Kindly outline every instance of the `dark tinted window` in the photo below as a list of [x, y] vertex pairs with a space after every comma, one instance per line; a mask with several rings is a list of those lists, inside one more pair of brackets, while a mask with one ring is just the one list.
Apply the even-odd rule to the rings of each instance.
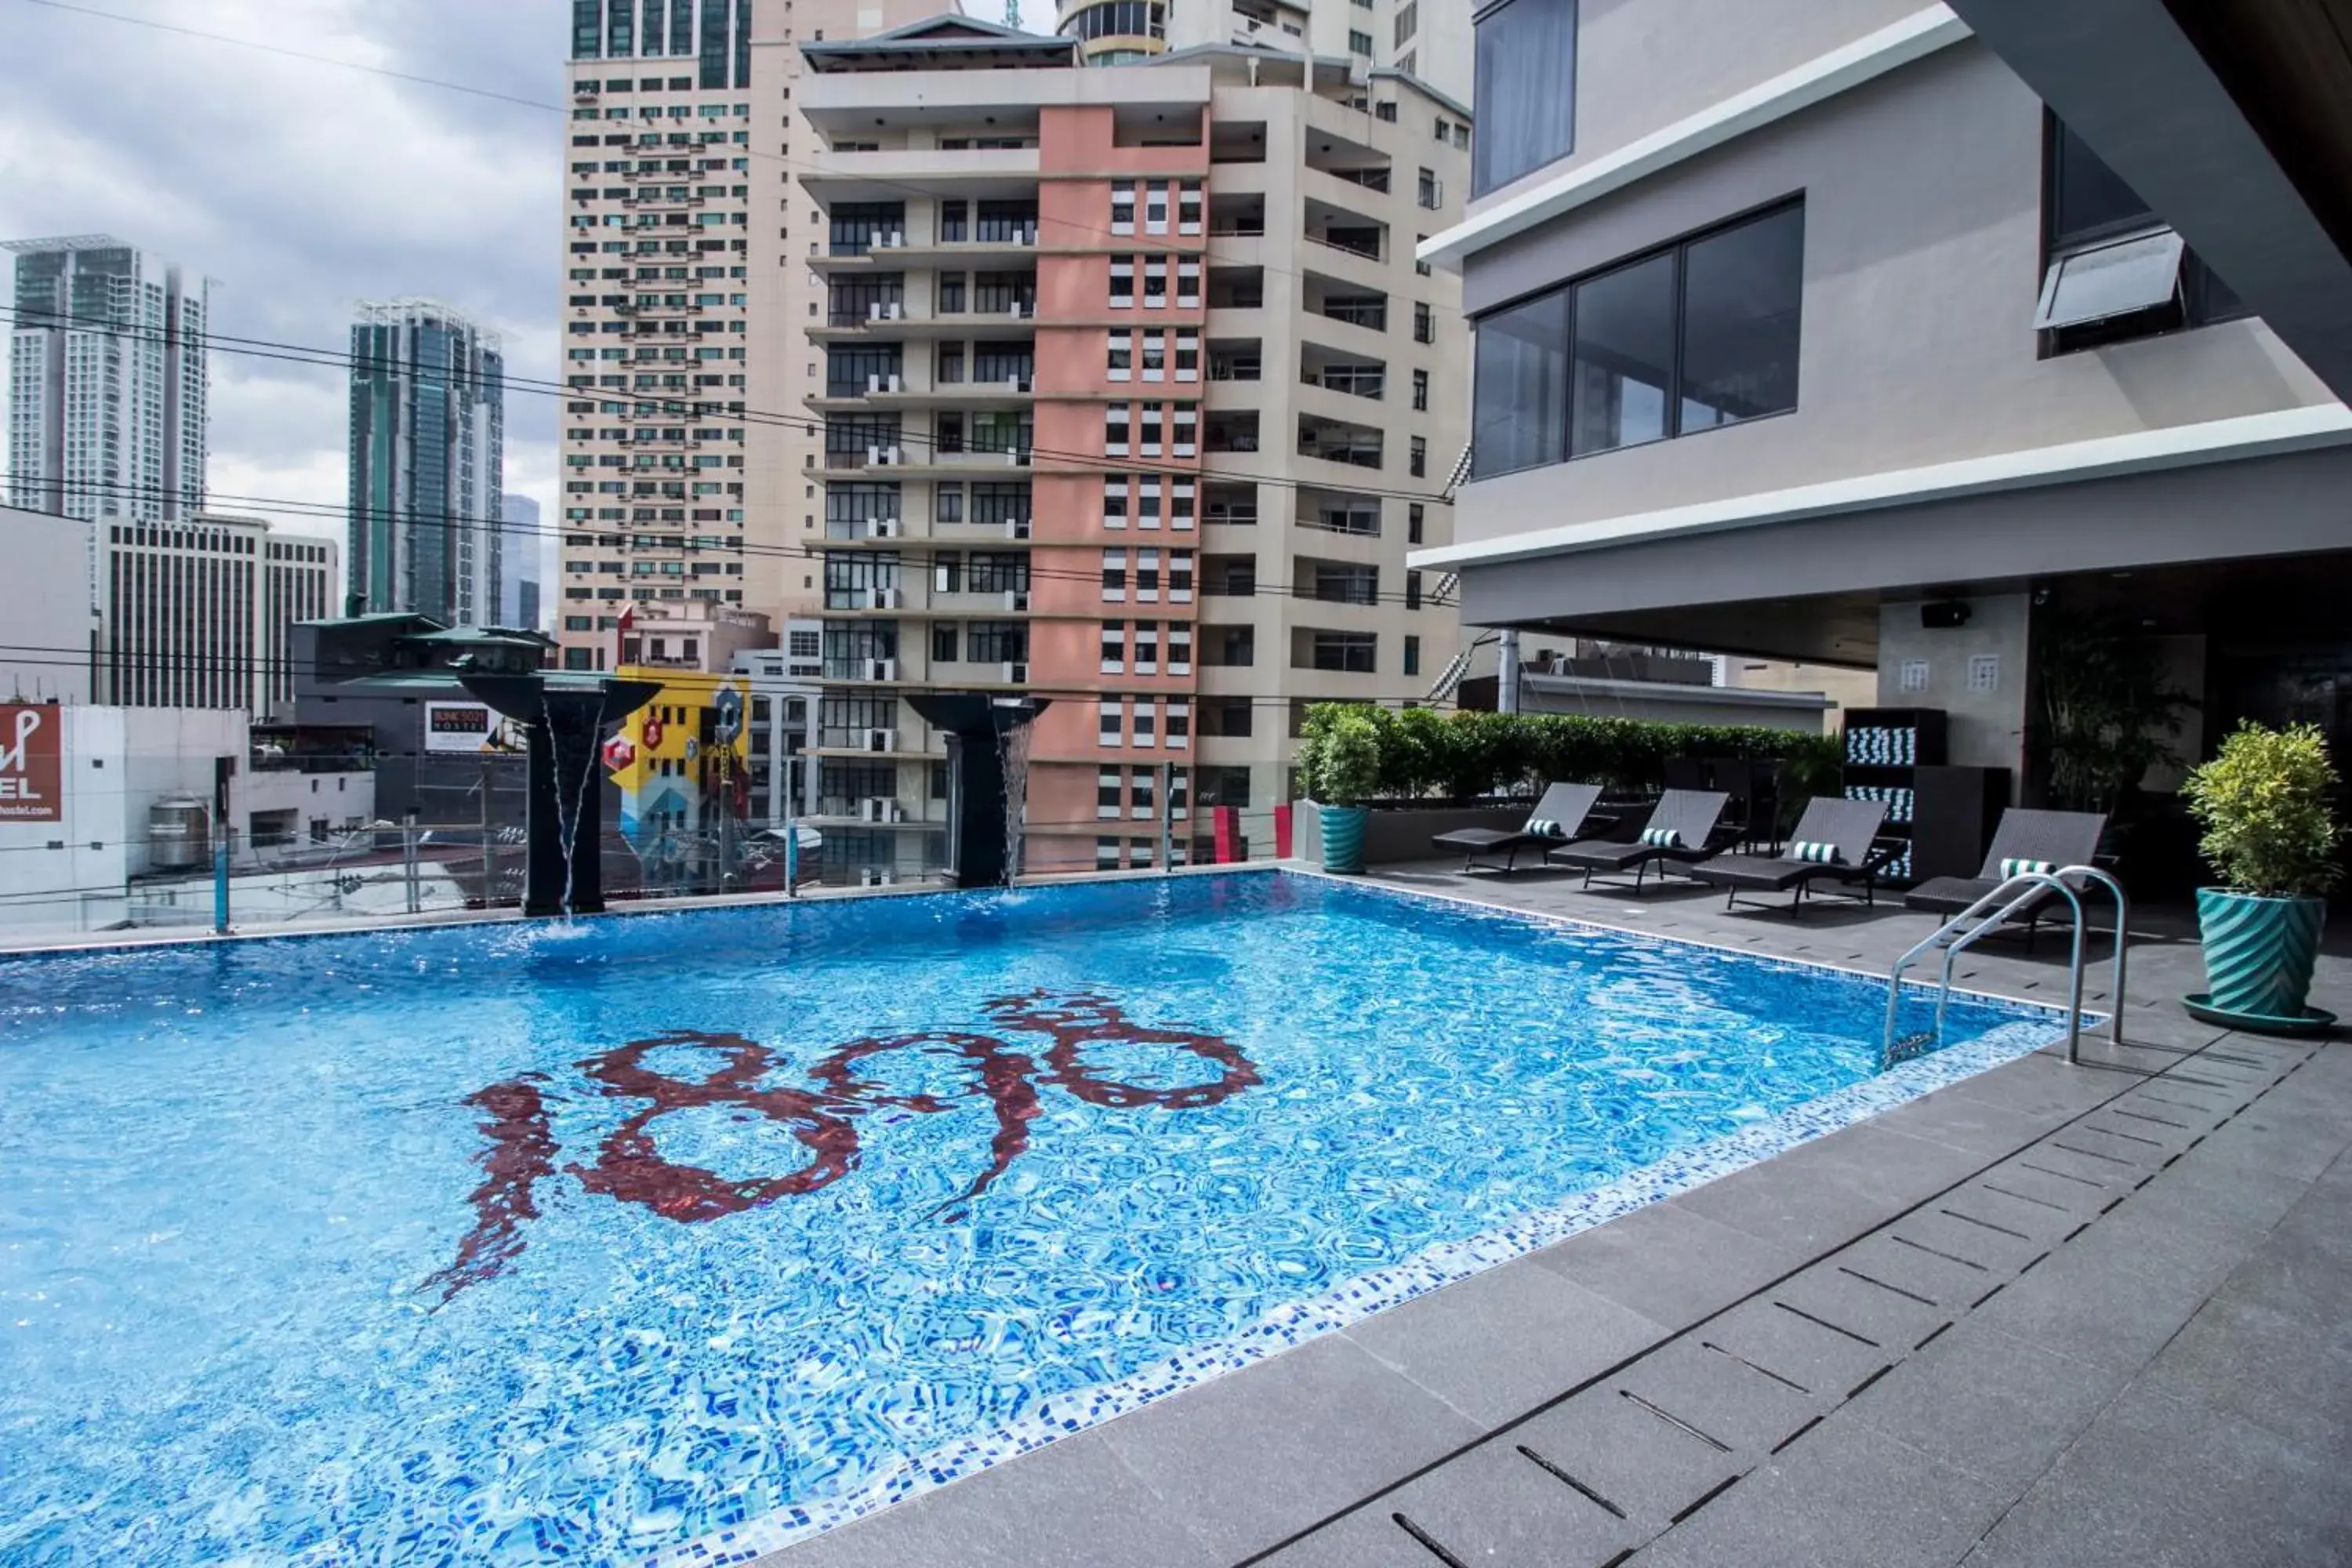
[[1479, 131], [1474, 144], [1473, 195], [1482, 194], [1568, 154], [1572, 150], [1577, 0], [1506, 0], [1475, 17], [1475, 122]]
[[2052, 149], [2052, 237], [2054, 243], [2064, 244], [2153, 222], [2150, 207], [2074, 134], [2061, 124], [2055, 127]]
[[1796, 403], [1803, 232], [1801, 208], [1790, 208], [1689, 244], [1685, 250], [1679, 431], [1686, 432], [1794, 408]]
[[1575, 288], [1574, 374], [1571, 453], [1581, 454], [1646, 442], [1667, 436], [1668, 394], [1674, 365], [1675, 256], [1669, 252], [1583, 281]]

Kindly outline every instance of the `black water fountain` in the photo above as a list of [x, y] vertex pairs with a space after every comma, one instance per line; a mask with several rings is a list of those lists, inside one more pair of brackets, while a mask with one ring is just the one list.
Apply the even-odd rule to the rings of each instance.
[[1020, 814], [1025, 804], [1026, 763], [1030, 727], [1051, 700], [965, 692], [909, 693], [906, 700], [917, 714], [946, 736], [950, 787], [948, 875], [961, 888], [1008, 887], [1019, 869]]
[[458, 679], [467, 691], [522, 729], [527, 743], [526, 869], [522, 912], [526, 917], [600, 913], [605, 907], [601, 879], [601, 749], [627, 716], [653, 700], [662, 689], [656, 682], [549, 673], [523, 675], [463, 673]]

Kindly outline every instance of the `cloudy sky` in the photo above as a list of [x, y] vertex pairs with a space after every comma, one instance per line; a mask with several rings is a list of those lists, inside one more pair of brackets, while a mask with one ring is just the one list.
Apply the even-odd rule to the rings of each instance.
[[[215, 331], [344, 351], [353, 300], [406, 294], [435, 297], [503, 331], [513, 374], [555, 377], [564, 116], [558, 112], [416, 85], [19, 0], [0, 0], [0, 58], [13, 63], [0, 105], [0, 239], [106, 231], [215, 278]], [[553, 106], [561, 101], [566, 0], [90, 0], [87, 7], [477, 87]], [[347, 392], [336, 372], [215, 353], [209, 483], [223, 510], [262, 510], [235, 496], [342, 503]], [[509, 396], [505, 483], [554, 512], [556, 402], [533, 394]]]

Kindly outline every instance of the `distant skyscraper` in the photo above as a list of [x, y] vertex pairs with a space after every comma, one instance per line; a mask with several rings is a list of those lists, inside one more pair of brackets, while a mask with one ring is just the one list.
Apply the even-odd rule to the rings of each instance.
[[418, 299], [364, 304], [352, 331], [348, 558], [351, 593], [366, 612], [410, 611], [457, 626], [489, 626], [500, 617], [503, 549], [501, 521], [503, 365], [500, 339], [446, 307]]
[[536, 501], [526, 496], [509, 493], [502, 496], [501, 518], [504, 524], [502, 595], [499, 624], [511, 627], [534, 627], [538, 625], [541, 574], [539, 564], [543, 556], [539, 529], [541, 510]]
[[10, 361], [8, 500], [16, 506], [84, 519], [116, 516], [151, 521], [184, 520], [203, 502], [206, 456], [206, 368], [203, 338], [207, 327], [208, 280], [186, 278], [167, 259], [100, 235], [14, 242], [4, 247], [16, 255]]

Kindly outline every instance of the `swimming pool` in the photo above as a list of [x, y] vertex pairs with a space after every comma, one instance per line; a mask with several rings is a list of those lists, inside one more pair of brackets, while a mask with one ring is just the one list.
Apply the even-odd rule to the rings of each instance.
[[1885, 990], [1870, 978], [1267, 871], [981, 895], [942, 895], [54, 956], [0, 964], [0, 1562], [533, 1563], [667, 1558], [700, 1539], [719, 1562], [748, 1555], [1303, 1339], [2054, 1037], [2053, 1014], [1956, 999], [1947, 1051], [1874, 1078]]

